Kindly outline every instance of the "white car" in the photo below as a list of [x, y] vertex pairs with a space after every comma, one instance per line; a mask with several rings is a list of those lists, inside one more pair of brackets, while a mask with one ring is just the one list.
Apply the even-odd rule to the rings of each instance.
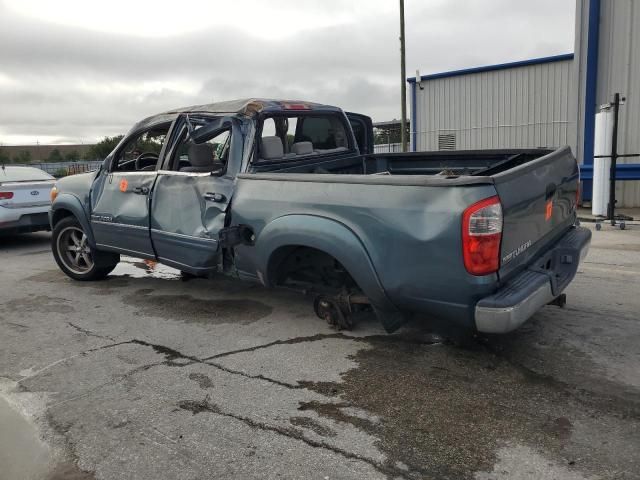
[[0, 167], [0, 234], [30, 232], [45, 230], [50, 230], [48, 215], [51, 203], [50, 192], [56, 181], [54, 177], [39, 169], [31, 167], [13, 166], [4, 166]]

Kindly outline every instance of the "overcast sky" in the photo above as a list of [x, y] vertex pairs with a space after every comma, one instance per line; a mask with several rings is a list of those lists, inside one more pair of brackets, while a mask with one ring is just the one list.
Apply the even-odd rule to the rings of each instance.
[[[235, 0], [183, 1], [139, 0], [0, 0], [0, 144], [63, 143], [90, 143], [103, 136], [123, 133], [140, 118], [175, 107], [251, 96], [302, 99], [338, 105], [346, 109], [367, 114], [379, 121], [400, 117], [398, 0]], [[408, 77], [418, 69], [423, 74], [564, 53], [573, 51], [575, 0], [405, 0]]]

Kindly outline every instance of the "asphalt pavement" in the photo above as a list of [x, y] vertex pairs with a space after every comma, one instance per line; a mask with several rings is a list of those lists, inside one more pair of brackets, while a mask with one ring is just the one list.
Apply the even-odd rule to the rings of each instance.
[[567, 293], [567, 307], [547, 306], [514, 334], [484, 339], [468, 349], [450, 345], [431, 331], [429, 319], [419, 319], [392, 335], [385, 334], [374, 318], [363, 318], [351, 332], [337, 332], [313, 314], [312, 300], [294, 292], [266, 289], [224, 277], [185, 280], [173, 269], [126, 258], [105, 281], [90, 283], [73, 282], [61, 273], [51, 257], [48, 233], [0, 238], [0, 450], [0, 479], [250, 479], [254, 478], [367, 479], [383, 478], [434, 479], [640, 479], [640, 225], [628, 225], [625, 231], [606, 228], [594, 233], [591, 251]]

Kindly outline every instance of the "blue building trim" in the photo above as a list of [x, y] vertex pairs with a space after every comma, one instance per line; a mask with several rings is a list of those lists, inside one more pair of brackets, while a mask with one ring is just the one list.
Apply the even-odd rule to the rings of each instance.
[[596, 100], [598, 65], [599, 32], [600, 16], [600, 0], [589, 0], [587, 46], [586, 65], [585, 101], [584, 112], [583, 145], [583, 164], [593, 164], [595, 128]]
[[[486, 72], [521, 67], [563, 61], [571, 60], [575, 57], [573, 53], [571, 53], [558, 55], [531, 59], [513, 62], [498, 64], [469, 68], [426, 75], [422, 75], [419, 80], [423, 81], [452, 77], [476, 73]], [[406, 80], [411, 84], [416, 84], [416, 77], [411, 77]], [[598, 0], [598, 10], [599, 8], [599, 0]]]
[[[640, 164], [616, 164], [616, 180], [640, 180]], [[593, 171], [594, 167], [591, 163], [587, 165], [581, 165], [580, 170], [581, 180], [588, 181], [590, 185], [593, 178]], [[591, 195], [590, 195], [584, 199], [591, 199]]]
[[417, 107], [417, 102], [416, 81], [411, 84], [411, 115], [410, 119], [411, 139], [411, 151], [417, 151], [417, 125], [416, 121], [417, 115], [416, 111]]

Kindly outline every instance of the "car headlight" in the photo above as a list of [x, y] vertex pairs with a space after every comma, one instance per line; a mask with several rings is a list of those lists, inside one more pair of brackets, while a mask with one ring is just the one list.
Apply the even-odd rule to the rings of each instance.
[[58, 194], [58, 190], [56, 186], [54, 185], [51, 190], [50, 193], [50, 198], [52, 203], [56, 198]]

